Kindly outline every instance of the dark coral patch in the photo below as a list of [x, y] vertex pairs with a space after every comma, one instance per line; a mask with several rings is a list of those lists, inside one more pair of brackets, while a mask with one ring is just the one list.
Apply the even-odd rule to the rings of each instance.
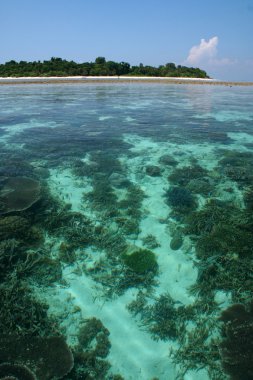
[[1, 181], [0, 196], [0, 214], [4, 214], [17, 211], [22, 211], [27, 209], [39, 200], [40, 196], [40, 183], [34, 179], [23, 177], [10, 177]]
[[188, 189], [178, 186], [176, 186], [171, 188], [166, 192], [166, 196], [168, 205], [172, 207], [176, 212], [182, 213], [187, 212], [196, 208], [197, 207], [197, 203], [195, 198]]
[[222, 313], [220, 320], [224, 323], [222, 331], [223, 339], [220, 345], [222, 361], [223, 367], [226, 373], [230, 376], [231, 380], [252, 380], [253, 376], [253, 303], [251, 303], [248, 311], [243, 304], [235, 304], [231, 306]]

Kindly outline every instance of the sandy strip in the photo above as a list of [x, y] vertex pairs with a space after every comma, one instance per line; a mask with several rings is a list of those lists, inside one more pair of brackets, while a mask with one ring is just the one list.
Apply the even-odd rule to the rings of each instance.
[[6, 78], [0, 77], [0, 85], [35, 84], [87, 84], [96, 83], [94, 84], [103, 83], [141, 83], [178, 84], [211, 85], [234, 86], [253, 86], [253, 82], [237, 82], [223, 81], [214, 79], [192, 78], [184, 78], [150, 77], [132, 77], [122, 76], [120, 77], [116, 76], [108, 77], [110, 76], [90, 77], [75, 76], [73, 77], [18, 77], [20, 78], [8, 77]]

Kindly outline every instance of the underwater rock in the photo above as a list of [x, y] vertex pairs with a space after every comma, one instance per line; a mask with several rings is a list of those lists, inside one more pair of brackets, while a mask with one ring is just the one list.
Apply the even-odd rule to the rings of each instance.
[[161, 175], [161, 171], [159, 167], [154, 165], [148, 165], [145, 170], [147, 175], [154, 177], [160, 176]]
[[5, 179], [1, 184], [0, 195], [0, 214], [6, 214], [11, 212], [20, 211], [26, 210], [39, 200], [40, 196], [40, 183], [36, 180], [30, 178], [22, 177], [10, 177]]
[[37, 378], [33, 372], [27, 367], [24, 365], [8, 363], [3, 363], [1, 364], [0, 365], [0, 380], [37, 380]]
[[170, 243], [170, 247], [172, 250], [176, 250], [180, 249], [183, 243], [183, 239], [181, 234], [178, 231], [173, 238], [172, 238]]
[[[60, 379], [72, 370], [74, 364], [72, 352], [67, 345], [63, 337], [41, 337], [27, 336], [21, 337], [14, 335], [0, 336], [0, 358], [2, 362], [0, 366], [0, 375], [13, 377], [18, 380], [43, 380]], [[15, 373], [7, 372], [11, 369], [7, 363], [12, 363], [12, 368]], [[16, 372], [22, 368], [24, 368], [23, 373]]]

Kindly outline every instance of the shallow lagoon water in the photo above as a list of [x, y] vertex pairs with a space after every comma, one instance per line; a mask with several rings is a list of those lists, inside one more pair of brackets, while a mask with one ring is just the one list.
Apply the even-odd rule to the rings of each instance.
[[[249, 311], [252, 291], [252, 259], [253, 151], [253, 92], [251, 88], [237, 87], [160, 84], [99, 84], [2, 86], [0, 90], [0, 205], [1, 241], [1, 289], [10, 289], [17, 280], [32, 296], [28, 300], [46, 305], [46, 312], [35, 316], [28, 328], [23, 321], [25, 313], [21, 307], [15, 313], [14, 321], [0, 321], [4, 334], [43, 337], [57, 334], [63, 336], [74, 355], [74, 366], [63, 379], [161, 379], [223, 379], [232, 374], [225, 351], [230, 342], [224, 335], [224, 325], [231, 321], [219, 319], [226, 308], [239, 303]], [[5, 211], [6, 193], [5, 182], [8, 177], [31, 178], [39, 182], [41, 187], [40, 199], [29, 207], [9, 213]], [[229, 360], [233, 361], [234, 352], [230, 352]], [[20, 226], [27, 225], [24, 232]]]

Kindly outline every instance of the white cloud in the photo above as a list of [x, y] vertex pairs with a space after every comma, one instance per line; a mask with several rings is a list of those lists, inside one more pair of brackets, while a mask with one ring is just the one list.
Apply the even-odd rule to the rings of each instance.
[[215, 58], [217, 54], [218, 37], [216, 36], [209, 39], [210, 40], [201, 39], [201, 41], [199, 45], [193, 46], [190, 50], [189, 54], [186, 61], [188, 64], [195, 65], [200, 63], [204, 61], [209, 61]]

